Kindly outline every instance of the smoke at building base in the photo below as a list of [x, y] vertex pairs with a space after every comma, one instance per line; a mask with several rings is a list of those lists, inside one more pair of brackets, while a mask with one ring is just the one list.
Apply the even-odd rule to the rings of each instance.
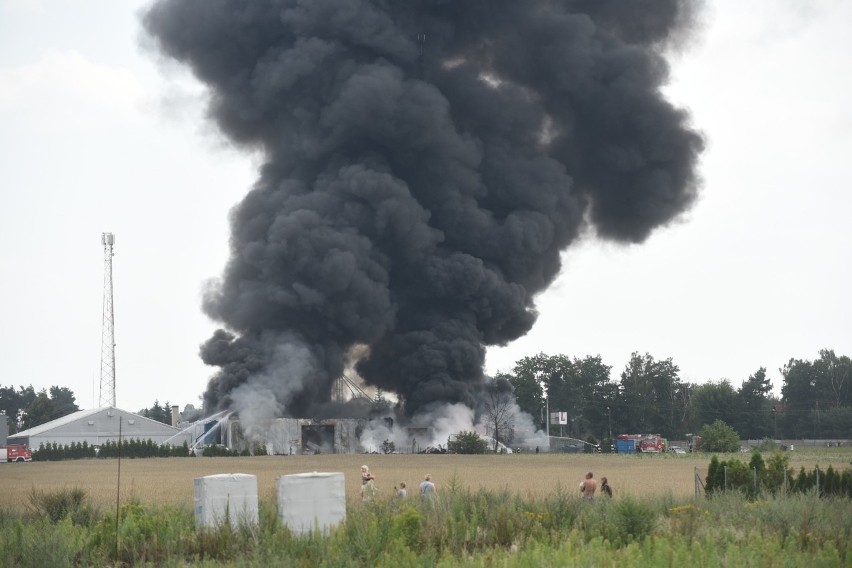
[[332, 401], [333, 384], [350, 365], [368, 385], [399, 396], [398, 413], [412, 419], [442, 407], [476, 408], [486, 379], [483, 372], [486, 346], [506, 344], [528, 332], [537, 318], [534, 299], [560, 273], [560, 253], [588, 230], [609, 241], [638, 243], [689, 208], [698, 194], [697, 161], [704, 145], [685, 111], [675, 107], [660, 94], [670, 72], [661, 50], [687, 36], [695, 23], [694, 2], [667, 0], [623, 3], [613, 0], [419, 0], [401, 1], [375, 0], [159, 0], [141, 17], [163, 54], [187, 66], [209, 90], [209, 118], [232, 143], [264, 156], [255, 185], [231, 212], [230, 258], [220, 279], [206, 293], [202, 309], [222, 327], [200, 347], [203, 361], [217, 369], [204, 394], [205, 410], [232, 409], [258, 419], [323, 415], [340, 411]]

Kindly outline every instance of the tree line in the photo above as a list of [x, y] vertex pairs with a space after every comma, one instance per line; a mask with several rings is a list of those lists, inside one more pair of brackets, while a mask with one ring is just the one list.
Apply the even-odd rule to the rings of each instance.
[[[77, 405], [75, 395], [68, 387], [52, 386], [37, 392], [32, 385], [15, 387], [11, 386], [0, 386], [0, 414], [6, 414], [10, 435], [44, 424], [82, 409]], [[140, 409], [136, 414], [170, 425], [172, 424], [171, 407], [168, 401], [162, 406], [157, 399], [151, 407]], [[181, 415], [181, 419], [189, 421], [201, 418], [202, 411], [187, 403]]]
[[[780, 399], [772, 394], [773, 387], [763, 366], [736, 386], [728, 379], [696, 384], [680, 379], [678, 366], [670, 359], [659, 360], [648, 354], [633, 353], [618, 380], [611, 380], [611, 367], [603, 362], [600, 356], [575, 357], [540, 354], [517, 361], [511, 373], [499, 373], [495, 378], [511, 382], [519, 408], [535, 417], [542, 429], [546, 427], [546, 412], [567, 412], [569, 423], [561, 427], [563, 435], [579, 438], [610, 439], [622, 433], [654, 433], [670, 439], [682, 439], [719, 419], [729, 425], [744, 439], [817, 439], [846, 438], [852, 436], [852, 363], [848, 356], [837, 356], [833, 350], [823, 349], [816, 360], [792, 359], [780, 369], [783, 380]], [[560, 426], [550, 425], [550, 433], [559, 432]]]
[[36, 392], [32, 385], [21, 386], [17, 389], [13, 386], [0, 386], [0, 411], [7, 416], [10, 434], [40, 425], [80, 410], [76, 402], [74, 393], [66, 387], [54, 386]]

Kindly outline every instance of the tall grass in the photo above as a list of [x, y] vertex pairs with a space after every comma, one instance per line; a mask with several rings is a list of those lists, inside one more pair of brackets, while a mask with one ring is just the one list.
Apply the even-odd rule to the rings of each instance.
[[852, 563], [852, 502], [847, 499], [820, 499], [811, 494], [750, 500], [737, 493], [719, 494], [708, 500], [689, 501], [668, 495], [644, 500], [629, 496], [588, 502], [558, 487], [546, 497], [525, 497], [506, 491], [471, 490], [454, 481], [434, 500], [382, 498], [349, 506], [346, 522], [326, 536], [317, 533], [297, 538], [280, 523], [275, 501], [261, 501], [258, 526], [195, 528], [192, 509], [172, 506], [150, 506], [137, 501], [121, 506], [117, 524], [114, 511], [102, 513], [88, 506], [88, 496], [77, 491], [66, 494], [34, 494], [32, 509], [24, 513], [0, 509], [0, 555], [4, 566], [231, 566], [358, 567], [405, 566], [418, 567], [490, 566], [535, 567], [545, 565], [691, 566], [792, 565], [848, 566]]

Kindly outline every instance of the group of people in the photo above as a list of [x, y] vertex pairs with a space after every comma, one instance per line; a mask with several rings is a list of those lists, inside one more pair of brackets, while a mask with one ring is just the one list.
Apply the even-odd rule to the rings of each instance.
[[[611, 498], [613, 493], [606, 477], [601, 477], [600, 486], [590, 470], [585, 474], [585, 478], [580, 484], [580, 491], [584, 499], [593, 501], [598, 490], [604, 495]], [[368, 501], [374, 497], [378, 490], [375, 484], [375, 477], [369, 470], [368, 465], [362, 465], [361, 470], [361, 493], [363, 501]], [[426, 499], [431, 499], [436, 493], [436, 486], [430, 474], [427, 474], [419, 486], [421, 496]], [[397, 497], [404, 499], [408, 497], [407, 485], [405, 481], [400, 481], [394, 490]]]
[[[361, 467], [361, 493], [363, 501], [369, 501], [375, 495], [378, 490], [375, 484], [375, 477], [369, 470], [366, 464]], [[436, 486], [432, 479], [431, 474], [427, 474], [419, 486], [421, 496], [425, 499], [431, 499], [436, 493]], [[397, 497], [404, 499], [408, 497], [407, 485], [405, 481], [400, 481], [397, 486], [394, 486], [394, 490]]]
[[613, 494], [610, 486], [606, 477], [601, 478], [600, 488], [597, 482], [594, 478], [593, 473], [590, 471], [586, 473], [585, 478], [580, 484], [580, 491], [584, 499], [589, 500], [594, 500], [598, 487], [602, 494], [611, 498]]

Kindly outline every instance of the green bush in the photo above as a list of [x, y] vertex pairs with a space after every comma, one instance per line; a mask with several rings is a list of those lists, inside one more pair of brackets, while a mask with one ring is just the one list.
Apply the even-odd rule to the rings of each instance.
[[707, 475], [705, 479], [705, 491], [708, 496], [718, 491], [724, 491], [725, 487], [723, 470], [718, 458], [715, 455], [711, 457]]
[[423, 542], [420, 536], [421, 526], [425, 518], [414, 506], [408, 506], [391, 518], [391, 525], [393, 529], [400, 537], [404, 546], [414, 551], [420, 551], [423, 547]]
[[73, 524], [87, 526], [93, 522], [96, 516], [96, 510], [90, 505], [86, 492], [80, 488], [66, 488], [50, 492], [41, 491], [33, 488], [29, 495], [29, 504], [32, 512], [37, 516], [54, 523], [67, 519]]
[[[54, 523], [42, 518], [19, 519], [3, 518], [0, 522], [0, 565], [6, 567], [61, 568], [84, 565], [77, 560], [84, 556], [83, 552], [87, 535], [87, 529], [74, 524], [67, 520]], [[87, 565], [96, 565], [94, 562]]]
[[488, 449], [487, 442], [480, 437], [475, 431], [461, 431], [456, 435], [455, 439], [449, 441], [447, 448], [449, 452], [460, 454], [484, 454]]
[[630, 542], [643, 540], [653, 532], [657, 519], [657, 515], [647, 504], [629, 497], [616, 501], [613, 522], [618, 537], [612, 540], [617, 544], [626, 544]]
[[789, 467], [790, 457], [776, 448], [767, 461], [763, 481], [765, 489], [775, 495], [781, 491], [786, 492], [789, 483], [788, 479], [792, 478], [792, 471]]
[[711, 424], [704, 425], [699, 432], [701, 439], [700, 447], [701, 451], [727, 453], [739, 451], [739, 434], [730, 426], [721, 420], [717, 420]]

